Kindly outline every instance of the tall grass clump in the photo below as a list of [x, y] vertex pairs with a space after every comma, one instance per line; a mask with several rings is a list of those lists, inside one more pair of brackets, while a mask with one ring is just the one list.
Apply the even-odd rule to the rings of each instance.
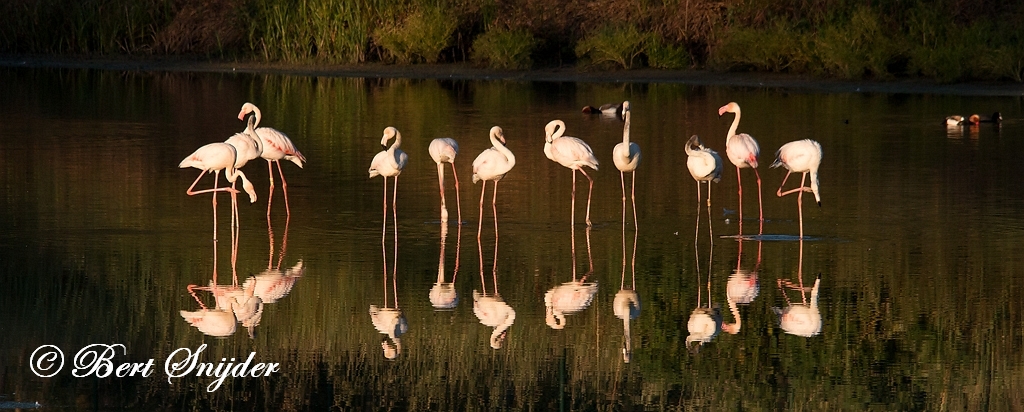
[[629, 25], [621, 26], [605, 25], [580, 41], [575, 48], [575, 52], [584, 64], [599, 66], [610, 64], [616, 67], [628, 69], [633, 68], [637, 59], [644, 52], [644, 46], [648, 36], [641, 33], [635, 26]]
[[690, 66], [692, 60], [687, 50], [683, 47], [672, 44], [664, 40], [661, 36], [651, 33], [644, 44], [644, 54], [647, 56], [648, 66], [661, 69], [682, 69]]
[[529, 68], [533, 65], [531, 54], [539, 42], [528, 30], [518, 30], [491, 29], [478, 36], [473, 42], [472, 59], [477, 63], [491, 68], [520, 70]]
[[756, 29], [737, 25], [722, 31], [720, 42], [710, 55], [708, 65], [714, 68], [729, 70], [749, 70], [779, 72], [801, 72], [808, 68], [812, 60], [809, 37], [793, 23], [783, 20], [779, 20], [769, 24], [763, 29]]
[[847, 79], [858, 79], [871, 76], [882, 78], [892, 77], [888, 69], [890, 63], [898, 58], [902, 52], [899, 46], [885, 30], [880, 16], [867, 6], [859, 6], [852, 13], [849, 18], [832, 24], [828, 24], [813, 38], [811, 50], [818, 61], [816, 70], [832, 76]]
[[373, 35], [375, 43], [383, 47], [396, 62], [405, 64], [423, 61], [430, 63], [434, 63], [438, 61], [442, 50], [449, 46], [452, 36], [459, 24], [459, 19], [438, 6], [425, 6], [411, 12], [400, 22], [396, 21], [390, 24], [386, 24], [374, 31]]
[[262, 56], [266, 59], [292, 62], [311, 61], [322, 61], [336, 63], [357, 63], [366, 61], [370, 40], [370, 29], [377, 16], [377, 10], [387, 7], [382, 2], [371, 0], [331, 0], [292, 2], [270, 0], [250, 2], [248, 44], [250, 51]]

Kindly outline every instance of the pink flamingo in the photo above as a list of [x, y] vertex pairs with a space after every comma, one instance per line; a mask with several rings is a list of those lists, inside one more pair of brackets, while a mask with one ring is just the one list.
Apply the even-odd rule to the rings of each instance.
[[515, 166], [516, 156], [505, 146], [505, 139], [502, 128], [494, 125], [490, 130], [489, 138], [492, 146], [481, 153], [473, 162], [473, 173], [472, 180], [474, 184], [482, 181], [480, 204], [480, 214], [478, 232], [478, 240], [480, 239], [482, 227], [484, 194], [486, 190], [486, 181], [494, 181], [492, 200], [492, 209], [495, 221], [495, 229], [497, 233], [496, 204], [497, 183]]
[[586, 220], [588, 227], [592, 226], [590, 218], [590, 208], [593, 183], [593, 179], [584, 171], [583, 166], [589, 167], [596, 171], [599, 164], [590, 147], [583, 141], [575, 137], [563, 136], [566, 127], [562, 120], [553, 120], [545, 126], [546, 142], [544, 148], [544, 153], [549, 159], [566, 167], [573, 171], [572, 211], [571, 215], [573, 226], [575, 213], [576, 171], [580, 171], [589, 181], [589, 187]]
[[306, 159], [299, 151], [287, 135], [273, 128], [265, 127], [257, 127], [261, 119], [261, 110], [253, 104], [246, 102], [242, 107], [237, 119], [242, 120], [249, 113], [254, 113], [255, 119], [254, 129], [256, 135], [262, 142], [262, 152], [260, 156], [268, 161], [270, 185], [267, 215], [269, 219], [275, 184], [273, 170], [271, 163], [276, 163], [281, 180], [286, 206], [286, 212], [290, 217], [290, 208], [288, 203], [287, 186], [280, 164], [280, 159], [291, 161], [302, 169]]
[[759, 207], [759, 220], [762, 227], [764, 222], [761, 192], [761, 180], [757, 171], [759, 150], [759, 145], [753, 137], [746, 133], [736, 134], [741, 115], [741, 110], [738, 104], [733, 101], [719, 108], [719, 117], [727, 113], [734, 113], [735, 117], [727, 134], [726, 145], [726, 154], [730, 161], [736, 166], [737, 172], [739, 203], [739, 221], [741, 225], [743, 220], [742, 193], [742, 185], [740, 173], [741, 168], [751, 168], [754, 172], [757, 179]]
[[[776, 152], [776, 159], [771, 166], [773, 168], [781, 166], [787, 168], [787, 174], [777, 192], [778, 197], [798, 192], [798, 203], [800, 231], [800, 239], [804, 238], [802, 214], [802, 192], [812, 192], [820, 208], [821, 204], [819, 189], [819, 183], [817, 173], [823, 153], [820, 144], [813, 140], [806, 139], [787, 143]], [[792, 172], [802, 173], [801, 186], [783, 193], [782, 188]], [[810, 174], [810, 188], [804, 186], [808, 173]]]

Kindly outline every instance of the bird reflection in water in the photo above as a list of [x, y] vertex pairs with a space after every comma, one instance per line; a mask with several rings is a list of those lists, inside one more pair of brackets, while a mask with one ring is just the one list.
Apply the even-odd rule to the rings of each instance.
[[[397, 255], [398, 251], [397, 220], [395, 223], [394, 252], [390, 288], [389, 290], [387, 259], [385, 247], [383, 251], [383, 287], [384, 293], [383, 308], [376, 305], [370, 305], [369, 312], [373, 326], [379, 332], [384, 335], [381, 344], [384, 356], [388, 359], [396, 359], [401, 353], [402, 349], [400, 337], [408, 331], [408, 326], [403, 313], [399, 308], [397, 294]], [[389, 307], [392, 301], [388, 298], [389, 291], [393, 296], [393, 306]], [[382, 233], [382, 245], [386, 242]]]
[[586, 229], [586, 236], [588, 259], [588, 272], [581, 277], [577, 278], [575, 242], [575, 225], [571, 231], [572, 247], [572, 281], [561, 284], [545, 292], [544, 301], [546, 308], [546, 324], [553, 329], [564, 329], [566, 320], [564, 316], [581, 311], [588, 308], [598, 288], [597, 282], [586, 283], [587, 278], [594, 272], [590, 243], [590, 225]]
[[292, 289], [297, 280], [304, 275], [305, 269], [302, 259], [298, 261], [293, 267], [284, 269], [281, 268], [287, 249], [287, 243], [289, 231], [290, 214], [286, 219], [280, 247], [276, 263], [274, 259], [275, 245], [273, 229], [268, 219], [269, 255], [267, 269], [262, 272], [247, 279], [243, 284], [243, 288], [252, 287], [254, 295], [260, 298], [264, 304], [271, 304], [286, 296]]
[[458, 225], [456, 248], [454, 266], [450, 282], [446, 281], [445, 266], [445, 255], [446, 241], [448, 230], [448, 226], [446, 222], [442, 222], [441, 227], [441, 237], [439, 258], [437, 279], [429, 293], [429, 299], [433, 307], [437, 309], [452, 309], [456, 307], [458, 303], [458, 296], [455, 286], [455, 282], [459, 267], [461, 243], [461, 235], [462, 225]]
[[494, 349], [500, 349], [503, 345], [508, 330], [515, 321], [516, 311], [504, 301], [498, 291], [497, 268], [498, 237], [496, 225], [494, 254], [492, 266], [492, 279], [493, 287], [492, 291], [488, 292], [487, 283], [484, 274], [482, 254], [482, 244], [478, 235], [478, 251], [480, 255], [480, 278], [483, 292], [474, 290], [473, 295], [474, 303], [473, 310], [481, 324], [494, 328], [489, 339], [490, 346]]
[[[808, 289], [803, 285], [802, 274], [803, 240], [801, 239], [799, 243], [798, 283], [794, 284], [788, 280], [778, 279], [778, 285], [788, 305], [784, 308], [772, 308], [778, 316], [780, 327], [786, 333], [804, 337], [811, 337], [817, 335], [821, 332], [822, 320], [818, 305], [818, 295], [820, 283], [820, 273], [816, 278], [812, 287]], [[801, 303], [797, 304], [791, 303], [784, 287], [801, 291]], [[810, 291], [810, 300], [806, 295]]]
[[[624, 333], [622, 353], [624, 362], [629, 363], [632, 356], [631, 333], [630, 325], [631, 321], [639, 316], [641, 309], [640, 297], [636, 291], [636, 275], [635, 271], [636, 243], [638, 236], [638, 232], [634, 231], [632, 255], [631, 262], [631, 282], [627, 285], [625, 281], [626, 277], [626, 260], [625, 247], [623, 247], [623, 257], [622, 270], [620, 280], [620, 290], [617, 292], [613, 301], [613, 311], [615, 316], [623, 320]], [[626, 241], [626, 237], [625, 226], [623, 226], [622, 237], [624, 246]]]
[[742, 269], [743, 243], [742, 231], [737, 238], [738, 244], [738, 253], [736, 270], [729, 277], [726, 289], [727, 302], [735, 323], [723, 323], [722, 330], [730, 334], [736, 334], [740, 332], [742, 324], [742, 319], [737, 305], [741, 304], [746, 305], [752, 303], [759, 293], [758, 275], [762, 259], [762, 241], [758, 238], [757, 243], [758, 250], [756, 262], [753, 271]]
[[[187, 290], [200, 306], [199, 311], [192, 311], [180, 310], [180, 315], [190, 324], [203, 333], [211, 336], [222, 337], [231, 336], [236, 330], [236, 323], [241, 323], [247, 330], [250, 338], [254, 337], [254, 328], [259, 325], [262, 318], [263, 302], [260, 297], [255, 294], [255, 285], [248, 280], [239, 288], [235, 263], [237, 256], [237, 247], [232, 247], [232, 285], [217, 285], [217, 264], [216, 241], [213, 242], [214, 253], [212, 277], [208, 286], [188, 285]], [[215, 297], [215, 306], [211, 309], [199, 298], [196, 292], [201, 290], [210, 292]], [[234, 246], [237, 234], [232, 230], [232, 242]]]
[[[490, 129], [490, 140], [493, 146], [485, 150], [473, 161], [473, 179], [474, 183], [482, 181], [477, 236], [479, 270], [482, 292], [474, 290], [474, 313], [482, 324], [494, 328], [490, 336], [489, 343], [493, 349], [500, 349], [503, 345], [508, 329], [514, 322], [516, 314], [513, 308], [504, 302], [498, 291], [497, 270], [498, 238], [498, 226], [496, 205], [497, 183], [515, 166], [515, 156], [505, 146], [505, 138], [501, 127], [495, 126]], [[494, 244], [492, 268], [492, 292], [488, 292], [487, 283], [484, 274], [482, 240], [483, 208], [487, 181], [494, 182], [492, 190], [492, 212], [494, 227]]]

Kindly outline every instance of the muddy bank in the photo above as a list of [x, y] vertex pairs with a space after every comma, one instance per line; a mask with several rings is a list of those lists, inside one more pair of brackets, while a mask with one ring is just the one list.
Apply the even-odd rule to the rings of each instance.
[[354, 65], [298, 65], [158, 58], [118, 59], [73, 58], [42, 56], [0, 56], [0, 67], [43, 68], [80, 68], [121, 71], [168, 71], [260, 73], [303, 76], [491, 80], [558, 82], [663, 83], [672, 83], [794, 90], [799, 91], [841, 93], [888, 93], [981, 96], [1024, 96], [1024, 84], [1007, 82], [980, 82], [941, 84], [926, 80], [864, 81], [846, 81], [815, 78], [810, 76], [769, 73], [730, 73], [690, 70], [667, 70], [647, 69], [608, 71], [582, 71], [574, 67], [539, 69], [524, 71], [504, 71], [478, 68], [463, 64], [426, 64], [404, 65], [368, 64]]

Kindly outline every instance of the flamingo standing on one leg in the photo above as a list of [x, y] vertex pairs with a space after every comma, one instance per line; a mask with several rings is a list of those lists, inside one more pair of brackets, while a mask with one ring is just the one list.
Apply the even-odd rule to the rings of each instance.
[[742, 193], [742, 184], [740, 174], [740, 168], [751, 168], [754, 172], [757, 179], [759, 207], [759, 220], [762, 230], [764, 220], [761, 193], [761, 180], [757, 171], [759, 150], [759, 145], [753, 137], [746, 133], [736, 134], [741, 115], [741, 110], [738, 104], [733, 101], [719, 108], [719, 117], [728, 112], [734, 113], [735, 117], [728, 132], [726, 142], [726, 153], [728, 158], [736, 167], [737, 173], [739, 204], [739, 221], [741, 225], [743, 220]]
[[492, 126], [489, 137], [492, 147], [485, 150], [474, 160], [472, 180], [474, 184], [483, 180], [480, 201], [480, 214], [478, 232], [478, 242], [481, 237], [484, 195], [486, 190], [486, 181], [494, 181], [492, 200], [492, 209], [495, 221], [495, 229], [497, 233], [496, 206], [497, 183], [515, 166], [516, 160], [515, 156], [505, 145], [505, 140], [502, 128], [498, 126]]
[[[223, 170], [228, 181], [234, 183], [240, 176], [243, 182], [243, 187], [250, 198], [250, 202], [256, 202], [256, 193], [251, 182], [245, 177], [244, 173], [234, 167], [237, 156], [236, 148], [229, 143], [211, 143], [201, 147], [179, 163], [179, 168], [194, 167], [202, 171], [186, 192], [190, 196], [206, 193], [213, 193], [212, 203], [213, 207], [213, 239], [217, 241], [216, 193], [222, 191], [230, 193], [232, 198], [232, 210], [233, 216], [237, 216], [237, 190], [230, 187], [218, 187], [219, 172]], [[215, 183], [213, 189], [193, 190], [205, 173], [213, 173], [215, 177]]]
[[[810, 139], [805, 139], [787, 143], [778, 149], [775, 160], [770, 167], [775, 168], [783, 165], [787, 170], [787, 174], [777, 192], [778, 197], [798, 192], [798, 203], [800, 231], [800, 239], [804, 238], [802, 215], [802, 192], [812, 192], [819, 207], [821, 206], [818, 177], [817, 173], [823, 153], [820, 143]], [[793, 172], [803, 173], [800, 187], [783, 192], [782, 188], [789, 176]], [[810, 188], [804, 186], [808, 173], [810, 174]]]
[[[695, 229], [695, 243], [696, 241], [696, 234], [699, 229], [700, 189], [700, 184], [705, 181], [708, 185], [708, 192], [707, 201], [709, 221], [709, 233], [711, 230], [711, 183], [720, 181], [722, 169], [722, 161], [719, 155], [713, 150], [704, 146], [697, 135], [692, 135], [685, 145], [685, 151], [688, 156], [687, 163], [687, 167], [697, 184], [697, 203], [698, 207], [697, 222], [697, 229]], [[713, 235], [711, 241], [713, 245]]]
[[[384, 238], [386, 233], [387, 213], [387, 177], [394, 177], [392, 203], [393, 217], [395, 224], [395, 249], [397, 258], [397, 177], [402, 171], [408, 160], [408, 155], [400, 149], [401, 143], [401, 134], [396, 128], [390, 126], [384, 129], [381, 146], [386, 149], [377, 153], [372, 160], [368, 172], [370, 178], [382, 176], [384, 180], [383, 193], [383, 213], [384, 219], [382, 230], [382, 250], [386, 248]], [[394, 137], [395, 141], [389, 148], [386, 143]], [[387, 270], [385, 259], [385, 276]]]
[[246, 102], [242, 107], [238, 117], [240, 121], [249, 113], [254, 113], [255, 117], [255, 134], [262, 140], [263, 148], [261, 157], [267, 160], [270, 182], [267, 215], [269, 219], [274, 188], [273, 169], [271, 163], [276, 163], [286, 204], [286, 212], [290, 217], [290, 208], [288, 203], [287, 186], [279, 161], [283, 159], [291, 161], [302, 169], [306, 160], [289, 138], [283, 133], [273, 128], [267, 127], [257, 127], [261, 119], [261, 110], [253, 104]]
[[456, 170], [454, 165], [454, 161], [459, 149], [457, 142], [451, 138], [437, 138], [432, 140], [428, 148], [428, 152], [437, 165], [441, 200], [441, 222], [445, 224], [448, 220], [448, 213], [445, 202], [444, 183], [444, 174], [442, 162], [450, 163], [455, 181], [455, 185], [459, 218], [458, 224], [462, 225], [461, 210], [461, 202], [459, 196], [459, 183]]
[[560, 120], [553, 120], [545, 126], [546, 142], [544, 148], [545, 155], [550, 159], [572, 170], [573, 174], [572, 209], [572, 222], [574, 226], [575, 206], [575, 192], [576, 170], [580, 171], [589, 181], [589, 186], [586, 222], [588, 226], [592, 226], [590, 218], [590, 207], [593, 184], [593, 179], [583, 170], [584, 166], [597, 170], [599, 164], [590, 147], [584, 142], [577, 138], [563, 135], [565, 128], [564, 122]]

